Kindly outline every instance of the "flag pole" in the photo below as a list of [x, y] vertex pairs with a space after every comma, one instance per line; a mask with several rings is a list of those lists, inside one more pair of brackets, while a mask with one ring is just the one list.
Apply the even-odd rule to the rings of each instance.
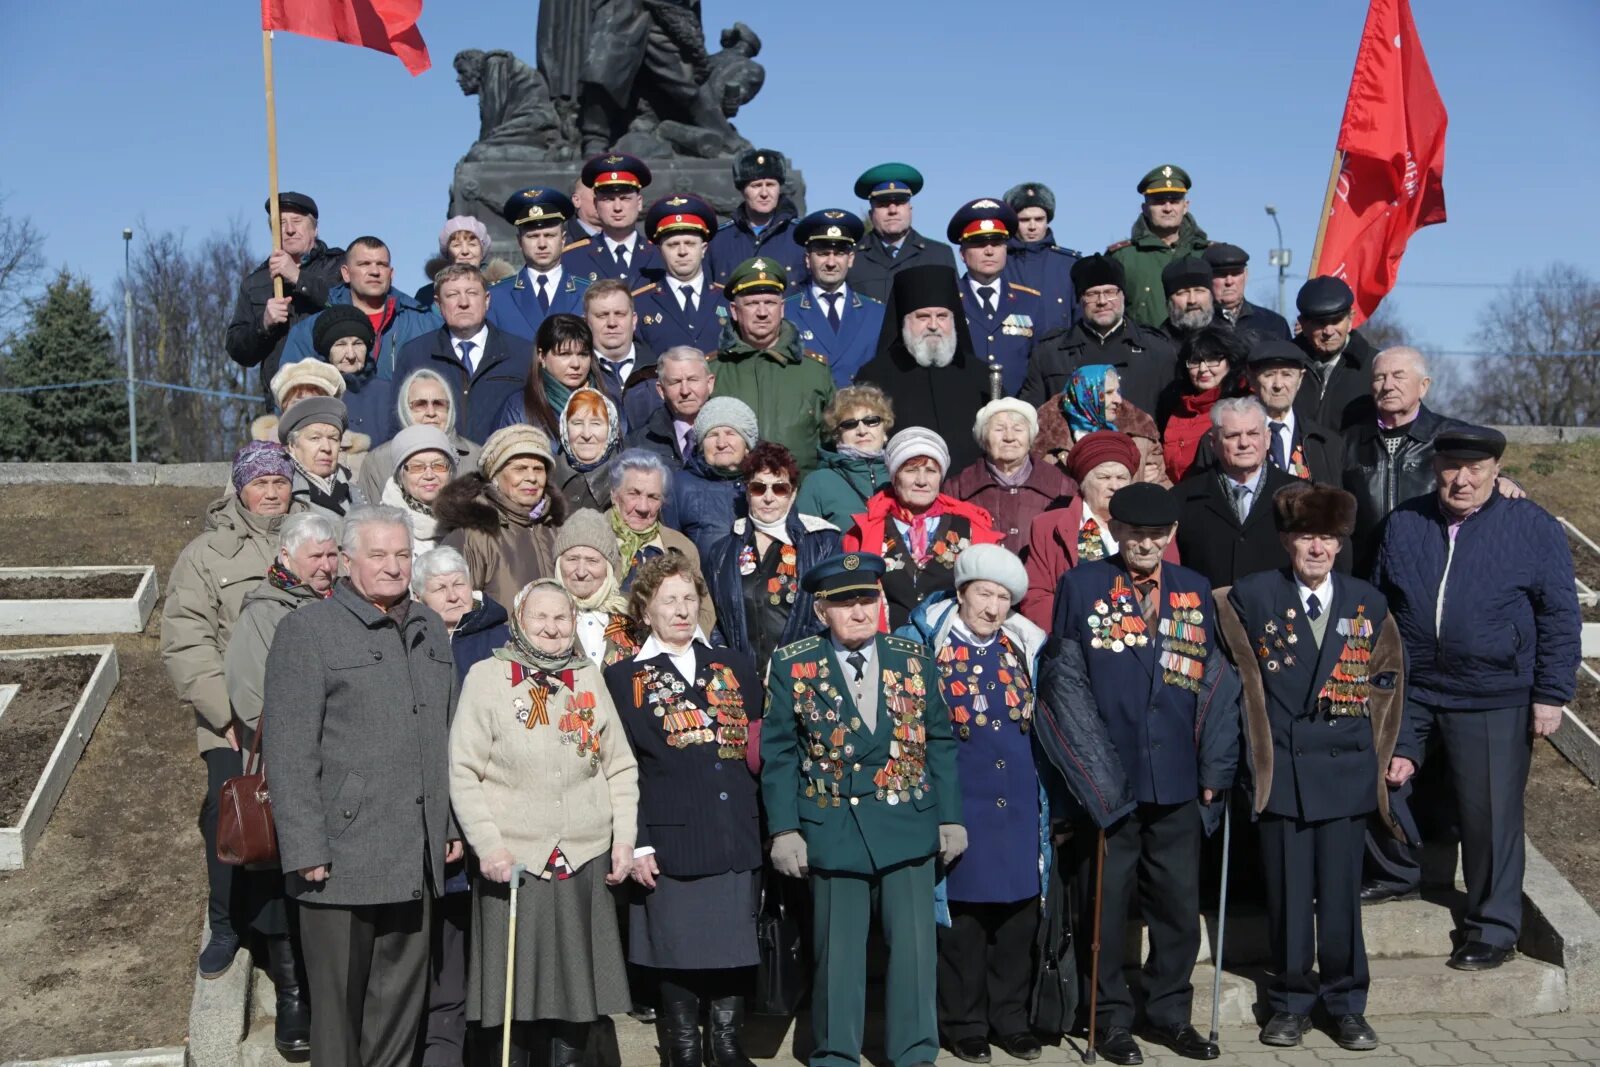
[[1312, 253], [1308, 268], [1308, 277], [1315, 277], [1317, 272], [1332, 207], [1337, 191], [1339, 177], [1342, 171], [1345, 153], [1336, 149], [1333, 160]]
[[[269, 189], [268, 206], [274, 253], [282, 249], [278, 192], [278, 161], [272, 43], [273, 33], [265, 28], [262, 36], [264, 69]], [[273, 274], [273, 289], [275, 298], [283, 298], [283, 278]]]

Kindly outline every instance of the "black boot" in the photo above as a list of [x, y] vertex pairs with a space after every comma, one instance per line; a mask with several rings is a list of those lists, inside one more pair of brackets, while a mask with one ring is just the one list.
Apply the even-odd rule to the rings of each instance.
[[710, 999], [708, 1005], [708, 1038], [706, 1046], [706, 1063], [711, 1067], [756, 1067], [743, 1051], [740, 1041], [744, 1020], [744, 998], [740, 996], [728, 996]]
[[668, 980], [662, 980], [659, 987], [659, 1003], [657, 1009], [656, 1028], [666, 1067], [701, 1067], [702, 1047], [699, 1019], [700, 998], [683, 986]]
[[309, 1055], [310, 1007], [304, 995], [291, 939], [287, 936], [266, 937], [266, 972], [276, 988], [275, 1046], [280, 1054], [293, 1061], [304, 1061]]
[[551, 1025], [549, 1047], [550, 1052], [548, 1067], [582, 1067], [588, 1043], [590, 1024], [561, 1022]]

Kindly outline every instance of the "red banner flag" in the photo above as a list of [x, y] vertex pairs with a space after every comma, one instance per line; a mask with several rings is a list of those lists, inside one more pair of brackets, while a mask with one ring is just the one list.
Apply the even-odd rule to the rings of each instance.
[[432, 66], [426, 46], [416, 25], [421, 12], [422, 0], [262, 0], [262, 29], [270, 31], [281, 30], [321, 39], [361, 46], [397, 56], [413, 76], [418, 75]]
[[1370, 316], [1392, 288], [1408, 239], [1419, 227], [1446, 221], [1442, 182], [1447, 114], [1437, 91], [1413, 21], [1409, 0], [1371, 0], [1337, 143], [1342, 161], [1312, 276], [1333, 275], [1345, 280], [1355, 294], [1354, 321], [1357, 326]]

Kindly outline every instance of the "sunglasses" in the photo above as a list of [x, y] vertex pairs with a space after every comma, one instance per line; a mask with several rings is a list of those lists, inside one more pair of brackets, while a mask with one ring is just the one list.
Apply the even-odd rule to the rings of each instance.
[[838, 431], [847, 432], [862, 426], [873, 428], [879, 427], [884, 421], [881, 416], [872, 415], [860, 418], [855, 418], [843, 420], [838, 424]]
[[760, 496], [770, 494], [779, 497], [786, 497], [790, 495], [793, 487], [789, 481], [770, 482], [752, 481], [747, 486], [749, 494], [753, 496]]

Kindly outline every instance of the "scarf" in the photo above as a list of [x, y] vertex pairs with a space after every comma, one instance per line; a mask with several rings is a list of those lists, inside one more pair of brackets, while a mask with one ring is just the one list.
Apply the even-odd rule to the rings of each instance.
[[622, 595], [619, 582], [614, 568], [608, 564], [606, 578], [596, 590], [589, 597], [579, 597], [568, 590], [577, 608], [584, 612], [596, 612], [614, 615], [625, 615], [628, 609], [628, 602], [626, 597]]
[[341, 478], [342, 468], [337, 466], [332, 477], [323, 478], [314, 474], [294, 459], [294, 470], [306, 481], [308, 501], [313, 507], [336, 515], [343, 515], [352, 503], [350, 486], [347, 480]]
[[793, 540], [788, 529], [788, 522], [791, 512], [786, 511], [784, 515], [774, 522], [768, 523], [758, 519], [753, 513], [748, 516], [754, 531], [767, 535], [768, 537], [785, 545], [793, 546]]
[[589, 661], [574, 639], [565, 650], [557, 653], [546, 653], [535, 645], [522, 626], [520, 618], [521, 609], [529, 595], [536, 590], [554, 589], [571, 600], [570, 594], [554, 579], [540, 579], [525, 586], [515, 597], [508, 619], [510, 642], [493, 653], [495, 658], [519, 664], [528, 670], [551, 676], [558, 676], [564, 671], [576, 669]]
[[909, 548], [919, 568], [926, 564], [929, 557], [928, 538], [929, 526], [926, 520], [935, 519], [945, 514], [948, 498], [941, 493], [937, 495], [931, 506], [919, 515], [913, 516], [898, 499], [894, 497], [888, 513], [890, 517], [909, 526]]
[[381, 504], [402, 508], [410, 513], [412, 533], [417, 542], [431, 547], [438, 542], [438, 523], [431, 506], [414, 498], [401, 486], [397, 478], [386, 484], [380, 499]]
[[617, 509], [611, 508], [607, 513], [612, 530], [618, 539], [621, 558], [624, 564], [631, 567], [631, 563], [645, 546], [657, 539], [662, 528], [659, 518], [643, 531], [636, 531], [629, 527]]
[[326, 599], [332, 595], [332, 585], [326, 592], [317, 593], [313, 590], [295, 574], [282, 565], [280, 560], [274, 559], [268, 570], [266, 577], [269, 584], [273, 587], [286, 592], [293, 592], [299, 589], [306, 589], [319, 599]]
[[1094, 364], [1084, 366], [1075, 371], [1060, 398], [1063, 413], [1075, 437], [1099, 430], [1117, 430], [1116, 425], [1107, 418], [1104, 403], [1105, 377], [1115, 369], [1109, 364]]
[[[615, 404], [608, 396], [588, 386], [583, 386], [570, 392], [568, 403], [561, 408], [559, 418], [559, 443], [567, 463], [572, 470], [581, 474], [590, 472], [609, 461], [617, 453], [620, 443], [620, 422]], [[570, 398], [584, 392], [597, 394], [602, 399], [608, 420], [608, 437], [602, 451], [595, 460], [588, 462], [578, 460], [571, 446], [568, 431], [568, 413], [570, 406]]]
[[1002, 472], [991, 462], [985, 459], [985, 465], [991, 475], [1000, 486], [1013, 489], [1020, 488], [1026, 485], [1033, 472], [1032, 456], [1025, 456], [1023, 464], [1015, 473], [1009, 475]]
[[837, 454], [849, 459], [883, 462], [883, 449], [871, 452], [841, 444], [836, 447]]
[[1184, 392], [1178, 399], [1178, 405], [1182, 414], [1194, 416], [1207, 415], [1215, 404], [1222, 396], [1223, 384], [1219, 384], [1201, 392]]
[[551, 412], [564, 422], [564, 413], [574, 390], [567, 387], [556, 379], [541, 364], [540, 371], [541, 388]]

